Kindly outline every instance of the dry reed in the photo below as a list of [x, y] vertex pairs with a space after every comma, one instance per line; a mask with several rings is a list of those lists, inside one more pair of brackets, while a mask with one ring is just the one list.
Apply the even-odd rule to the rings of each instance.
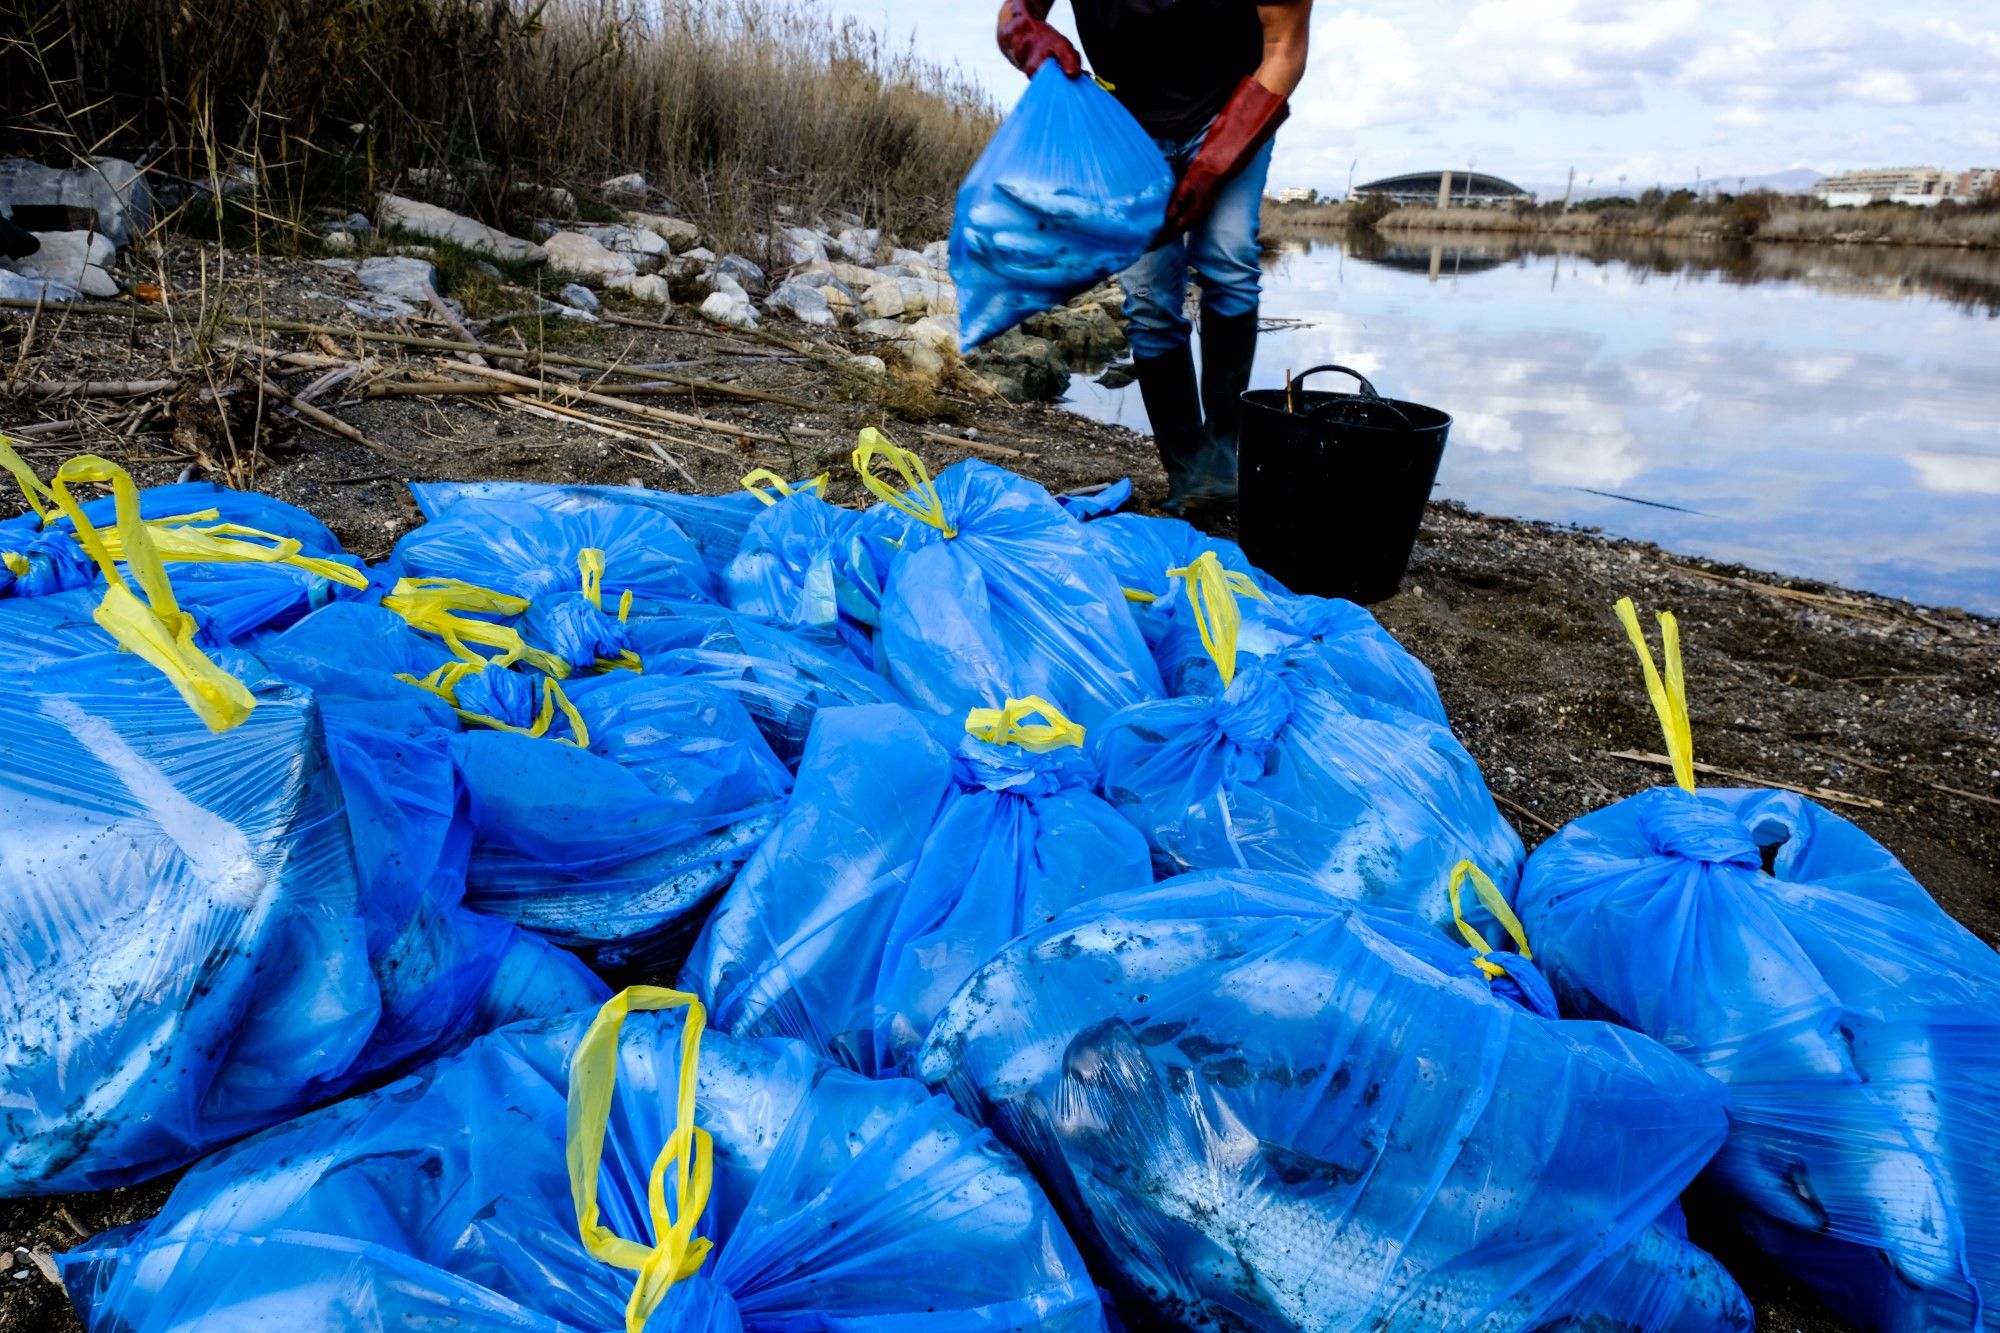
[[959, 71], [927, 63], [805, 0], [146, 0], [0, 0], [0, 135], [36, 157], [111, 153], [143, 160], [162, 176], [214, 187], [251, 167], [268, 213], [294, 222], [315, 205], [364, 203], [382, 188], [409, 188], [415, 171], [429, 196], [499, 219], [515, 187], [560, 183], [584, 195], [605, 177], [638, 170], [682, 210], [727, 238], [747, 237], [790, 209], [801, 218], [848, 210], [895, 231], [929, 238], [941, 234], [955, 188], [997, 119], [989, 100]]

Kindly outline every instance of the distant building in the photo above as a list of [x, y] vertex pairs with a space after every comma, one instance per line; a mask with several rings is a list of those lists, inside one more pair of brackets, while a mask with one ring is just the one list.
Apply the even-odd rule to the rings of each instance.
[[1991, 197], [2000, 197], [2000, 168], [1976, 168], [1947, 177], [1945, 197], [1961, 203], [1972, 203]]
[[1355, 187], [1350, 196], [1353, 200], [1377, 194], [1399, 204], [1428, 204], [1442, 206], [1490, 206], [1534, 201], [1533, 194], [1499, 177], [1480, 173], [1446, 170], [1414, 173], [1386, 178]]
[[1867, 169], [1841, 173], [1824, 178], [1814, 189], [1815, 196], [1833, 207], [1856, 207], [1883, 201], [1923, 206], [1935, 205], [1950, 196], [1947, 188], [1954, 187], [1961, 177], [1933, 167], [1908, 167], [1885, 169]]
[[1280, 204], [1306, 203], [1312, 201], [1316, 195], [1316, 190], [1299, 187], [1288, 187], [1275, 192], [1271, 197], [1274, 202]]

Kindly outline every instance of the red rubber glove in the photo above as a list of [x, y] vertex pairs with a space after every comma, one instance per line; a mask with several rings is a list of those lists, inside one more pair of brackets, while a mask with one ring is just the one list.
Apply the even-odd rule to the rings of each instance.
[[1002, 14], [998, 30], [998, 45], [1005, 58], [1031, 78], [1046, 60], [1054, 59], [1066, 76], [1076, 78], [1082, 73], [1082, 59], [1077, 50], [1063, 34], [1030, 12], [1025, 0], [1009, 0]]
[[1252, 77], [1245, 77], [1209, 126], [1202, 145], [1181, 178], [1169, 202], [1161, 242], [1180, 235], [1200, 223], [1209, 214], [1221, 189], [1276, 131], [1289, 114], [1288, 100], [1269, 91]]

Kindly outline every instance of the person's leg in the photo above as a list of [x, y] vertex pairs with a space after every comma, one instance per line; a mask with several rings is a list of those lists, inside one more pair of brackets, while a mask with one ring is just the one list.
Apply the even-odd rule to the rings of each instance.
[[1190, 342], [1191, 327], [1186, 317], [1187, 243], [1178, 238], [1153, 250], [1120, 275], [1128, 321], [1127, 335], [1134, 357], [1133, 367], [1169, 486], [1166, 510], [1178, 513], [1186, 494], [1190, 473], [1206, 444]]
[[1273, 148], [1268, 142], [1222, 190], [1211, 214], [1191, 237], [1191, 256], [1201, 288], [1201, 398], [1213, 455], [1203, 466], [1215, 476], [1209, 489], [1233, 490], [1242, 393], [1248, 389], [1257, 339], [1261, 281], [1260, 208]]

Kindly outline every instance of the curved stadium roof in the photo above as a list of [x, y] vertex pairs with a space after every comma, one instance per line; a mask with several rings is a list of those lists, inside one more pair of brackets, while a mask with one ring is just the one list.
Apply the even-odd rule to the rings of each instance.
[[[1442, 184], [1443, 170], [1405, 174], [1382, 179], [1356, 187], [1354, 193], [1358, 195], [1376, 194], [1435, 198]], [[1507, 180], [1488, 174], [1453, 170], [1451, 182], [1453, 198], [1471, 197], [1482, 199], [1511, 198], [1526, 195], [1527, 191]]]

